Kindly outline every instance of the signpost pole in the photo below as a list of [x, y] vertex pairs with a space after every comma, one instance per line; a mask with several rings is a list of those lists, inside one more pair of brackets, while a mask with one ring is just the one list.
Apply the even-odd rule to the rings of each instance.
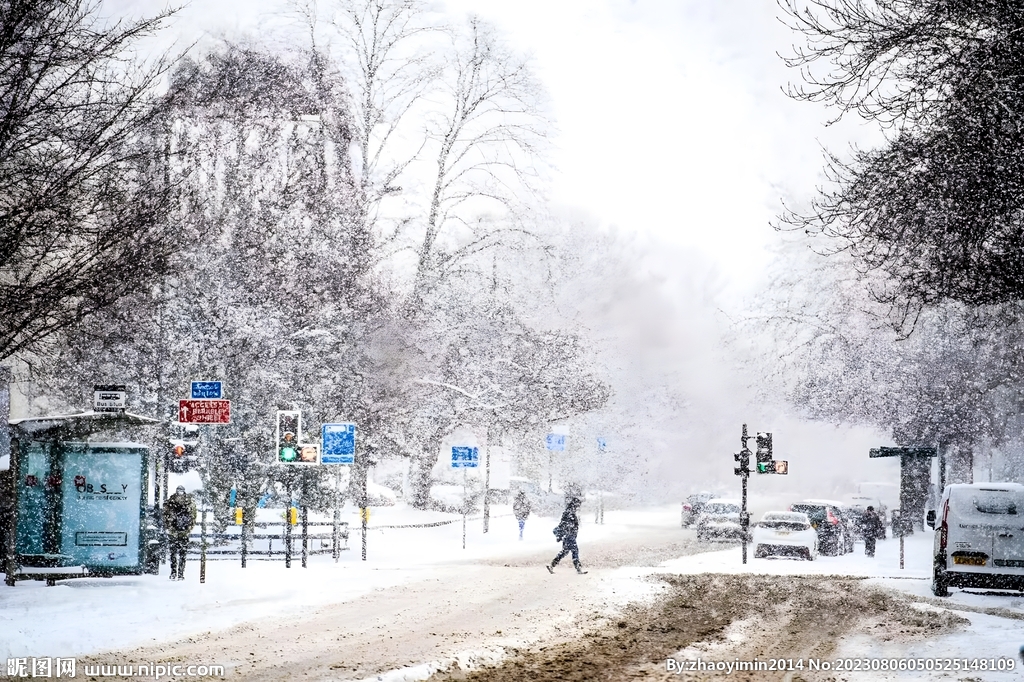
[[200, 572], [200, 584], [205, 583], [206, 572], [207, 544], [207, 509], [206, 496], [204, 491], [203, 504], [201, 516], [201, 549]]
[[464, 487], [463, 518], [462, 531], [462, 548], [466, 549], [466, 526], [468, 506], [467, 485], [467, 475], [465, 466], [463, 467]]
[[292, 502], [291, 489], [287, 487], [288, 501], [288, 505], [286, 508], [284, 523], [285, 527], [285, 537], [284, 541], [285, 547], [285, 564], [287, 569], [291, 567], [292, 533], [291, 523], [292, 507]]
[[241, 542], [241, 567], [246, 569], [247, 557], [247, 534], [246, 529], [248, 520], [246, 517], [247, 515], [243, 507], [242, 514], [242, 525], [240, 530]]
[[904, 537], [901, 533], [900, 538], [900, 570], [904, 569]]
[[340, 510], [340, 471], [335, 469], [335, 492], [334, 499], [333, 522], [332, 554], [335, 562], [339, 562], [339, 532]]
[[490, 457], [492, 446], [492, 441], [493, 433], [489, 429], [488, 436], [485, 464], [484, 499], [483, 502], [483, 533], [488, 533], [489, 527], [489, 488], [490, 466]]
[[308, 509], [304, 500], [303, 499], [302, 510], [302, 553], [301, 564], [303, 568], [307, 568], [308, 548]]

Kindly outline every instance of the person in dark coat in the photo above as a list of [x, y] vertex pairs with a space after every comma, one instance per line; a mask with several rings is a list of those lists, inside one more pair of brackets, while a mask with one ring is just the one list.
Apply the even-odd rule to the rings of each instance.
[[865, 542], [865, 554], [870, 557], [874, 557], [876, 541], [883, 526], [879, 517], [875, 511], [873, 506], [868, 506], [861, 517], [861, 526], [862, 532]]
[[187, 553], [190, 533], [196, 522], [197, 510], [195, 503], [186, 493], [184, 486], [178, 486], [175, 493], [168, 499], [163, 510], [164, 526], [167, 533], [170, 556], [170, 579], [184, 580], [184, 569]]
[[553, 568], [562, 558], [571, 553], [574, 566], [578, 574], [584, 574], [588, 572], [582, 570], [577, 542], [577, 535], [580, 522], [577, 512], [581, 503], [580, 498], [574, 498], [569, 501], [558, 525], [554, 530], [556, 540], [562, 542], [562, 549], [555, 557], [551, 563], [546, 567], [549, 572], [553, 574]]
[[525, 523], [531, 511], [531, 506], [526, 494], [523, 490], [519, 490], [513, 502], [513, 511], [519, 526], [519, 540], [523, 540], [523, 535]]

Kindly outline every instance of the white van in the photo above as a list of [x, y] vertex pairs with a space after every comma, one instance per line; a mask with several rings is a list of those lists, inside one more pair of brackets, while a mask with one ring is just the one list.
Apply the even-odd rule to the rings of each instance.
[[934, 544], [934, 568], [932, 589], [935, 596], [948, 596], [948, 586], [1024, 590], [1024, 485], [1013, 483], [950, 484], [944, 491], [938, 511], [928, 511], [928, 525], [936, 529]]

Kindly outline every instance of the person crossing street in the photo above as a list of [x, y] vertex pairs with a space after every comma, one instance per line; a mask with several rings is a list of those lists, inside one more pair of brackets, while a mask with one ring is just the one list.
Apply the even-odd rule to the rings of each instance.
[[556, 540], [562, 542], [562, 549], [546, 567], [549, 572], [553, 574], [554, 568], [562, 558], [571, 553], [574, 566], [578, 574], [584, 574], [588, 572], [583, 570], [579, 558], [579, 551], [577, 543], [577, 537], [580, 521], [577, 513], [582, 501], [578, 498], [574, 497], [570, 499], [558, 525], [554, 530]]

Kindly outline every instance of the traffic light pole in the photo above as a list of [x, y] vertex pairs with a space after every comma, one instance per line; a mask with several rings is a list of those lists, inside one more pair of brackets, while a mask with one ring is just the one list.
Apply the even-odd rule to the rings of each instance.
[[747, 564], [747, 540], [749, 528], [749, 514], [747, 510], [747, 493], [750, 470], [749, 465], [751, 452], [746, 445], [748, 438], [747, 425], [743, 423], [741, 438], [741, 451], [733, 455], [739, 467], [734, 468], [734, 473], [742, 478], [742, 491], [740, 520], [742, 540], [742, 563]]
[[[749, 527], [749, 515], [747, 509], [747, 502], [749, 471], [745, 462], [742, 478], [741, 512], [740, 516], [742, 539], [742, 563], [747, 564], [747, 539]], [[743, 451], [747, 451], [746, 443], [748, 439], [747, 429], [747, 425], [743, 423], [742, 430], [741, 440]], [[749, 455], [747, 455], [747, 461], [749, 461]]]

